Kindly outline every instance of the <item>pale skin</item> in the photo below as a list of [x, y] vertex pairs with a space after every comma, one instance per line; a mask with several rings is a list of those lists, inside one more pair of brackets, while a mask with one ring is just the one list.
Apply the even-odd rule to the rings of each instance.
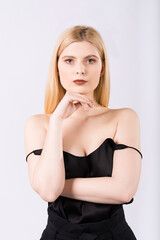
[[[116, 151], [114, 155], [114, 167], [112, 177], [86, 178], [79, 178], [69, 179], [65, 181], [65, 186], [61, 195], [67, 197], [87, 201], [103, 203], [119, 203], [119, 199], [116, 195], [122, 187], [122, 202], [129, 202], [135, 193], [137, 188], [140, 175], [141, 163], [140, 155], [134, 149], [126, 149], [122, 151]], [[67, 149], [76, 155], [84, 156], [91, 152], [96, 148], [98, 140], [94, 137], [93, 130], [98, 133], [102, 131], [101, 135], [101, 139], [105, 139], [107, 132], [103, 133], [105, 123], [97, 126], [97, 131], [95, 130], [96, 122], [98, 117], [103, 121], [106, 121], [106, 129], [107, 127], [107, 115], [112, 115], [118, 119], [118, 116], [128, 114], [128, 118], [131, 118], [133, 125], [132, 132], [127, 130], [131, 127], [130, 126], [125, 126], [131, 122], [123, 123], [119, 131], [119, 135], [121, 132], [123, 137], [118, 136], [118, 131], [116, 137], [116, 142], [130, 144], [130, 146], [135, 146], [140, 149], [138, 130], [139, 125], [137, 116], [131, 109], [122, 109], [114, 113], [108, 113], [109, 109], [105, 109], [95, 102], [95, 105], [101, 109], [93, 108], [89, 112], [85, 111], [82, 107], [73, 114], [71, 118], [77, 118], [79, 123], [75, 123], [75, 129], [70, 129], [72, 135], [67, 130], [66, 134]], [[62, 53], [59, 59], [59, 73], [62, 85], [68, 90], [83, 94], [91, 99], [95, 101], [93, 94], [93, 91], [99, 83], [99, 78], [102, 68], [102, 64], [100, 56], [94, 46], [87, 42], [77, 42], [69, 45]], [[88, 80], [87, 84], [80, 86], [75, 85], [71, 80], [72, 80], [77, 78], [81, 78]], [[74, 148], [73, 144], [74, 140], [74, 133], [76, 130], [76, 139], [79, 135], [78, 146]], [[83, 122], [83, 129], [81, 128], [80, 134], [77, 134], [77, 126], [82, 125]], [[97, 57], [88, 58], [84, 58], [89, 55], [94, 55]], [[79, 146], [83, 146], [81, 151], [75, 149], [79, 149]], [[98, 115], [96, 118], [95, 113], [103, 113]], [[115, 122], [112, 127], [115, 131]], [[64, 56], [73, 56], [76, 58], [68, 57]], [[106, 192], [108, 192], [108, 196], [106, 199]], [[91, 58], [96, 62], [90, 63], [92, 62]], [[71, 150], [71, 146], [75, 151]], [[122, 165], [127, 161], [126, 165]], [[133, 135], [134, 130], [136, 134]], [[96, 142], [92, 143], [94, 139]], [[70, 123], [66, 123], [67, 126]], [[68, 136], [72, 136], [69, 139]], [[71, 121], [70, 124], [72, 126]], [[112, 132], [111, 136], [113, 136]]]
[[[82, 42], [74, 42], [64, 49], [59, 58], [58, 63], [58, 69], [59, 73], [60, 81], [62, 85], [67, 91], [71, 91], [77, 93], [83, 94], [84, 95], [90, 99], [94, 100], [94, 105], [97, 107], [102, 107], [95, 101], [93, 93], [96, 87], [98, 86], [99, 82], [99, 78], [102, 73], [103, 75], [103, 71], [101, 58], [97, 50], [91, 43], [84, 41]], [[93, 113], [89, 112], [84, 111], [84, 107], [82, 107], [76, 111], [72, 116], [73, 117], [77, 117], [79, 120], [81, 116], [83, 119]], [[72, 81], [76, 79], [83, 79], [88, 81], [85, 84], [80, 86], [77, 85]], [[74, 57], [69, 57], [72, 56]]]
[[[130, 108], [110, 109], [102, 106], [95, 101], [93, 93], [99, 82], [100, 75], [103, 74], [103, 67], [100, 55], [95, 47], [89, 42], [84, 41], [82, 42], [75, 42], [66, 47], [61, 54], [58, 62], [58, 66], [60, 81], [63, 87], [68, 91], [82, 94], [94, 101], [94, 107], [92, 108], [88, 107], [88, 112], [82, 106], [69, 117], [63, 120], [62, 133], [63, 131], [63, 150], [77, 156], [83, 156], [88, 155], [100, 146], [101, 143], [108, 137], [113, 139], [117, 143], [122, 143], [136, 148], [141, 152], [140, 141], [140, 123], [139, 118], [135, 111]], [[113, 168], [112, 177], [84, 178], [76, 178], [65, 180], [65, 184], [61, 196], [67, 197], [80, 200], [99, 203], [105, 203], [118, 204], [130, 201], [137, 191], [140, 177], [142, 161], [140, 155], [136, 150], [129, 148], [121, 150], [115, 150], [113, 158]], [[49, 114], [42, 116], [40, 113], [38, 121], [40, 121], [47, 132], [48, 123], [50, 118]], [[88, 80], [86, 84], [78, 86], [72, 81], [76, 79], [83, 79]], [[92, 57], [86, 57], [90, 55], [95, 55]], [[64, 57], [66, 56], [74, 56], [72, 57]]]
[[[129, 148], [121, 150], [115, 150], [113, 158], [113, 168], [112, 177], [84, 178], [79, 178], [69, 179], [65, 181], [65, 186], [61, 195], [67, 197], [80, 200], [92, 202], [103, 203], [119, 204], [120, 203], [129, 202], [135, 194], [137, 190], [139, 182], [142, 162], [140, 154], [136, 150]], [[66, 130], [64, 130], [64, 142], [66, 138], [66, 144], [63, 145], [66, 146], [65, 151], [69, 152], [77, 156], [83, 156], [87, 155], [96, 149], [103, 141], [107, 137], [111, 137], [117, 143], [122, 143], [127, 145], [136, 147], [137, 149], [141, 150], [138, 144], [139, 120], [137, 116], [134, 111], [130, 109], [121, 109], [111, 110], [108, 112], [104, 112], [100, 115], [93, 117], [86, 122], [85, 125], [83, 123], [83, 131], [77, 134], [77, 127], [80, 123], [75, 124], [71, 129], [73, 134], [72, 136], [68, 134], [67, 123], [66, 124]], [[78, 140], [80, 144], [73, 144], [75, 136], [79, 136]], [[83, 146], [81, 151], [79, 151], [79, 146]], [[118, 128], [118, 122], [121, 127]], [[117, 126], [117, 130], [115, 135], [116, 126]], [[100, 124], [96, 124], [98, 120]], [[94, 128], [94, 132], [90, 130]], [[122, 137], [118, 138], [122, 133]], [[137, 139], [137, 142], [134, 140]], [[66, 136], [70, 136], [69, 138]]]

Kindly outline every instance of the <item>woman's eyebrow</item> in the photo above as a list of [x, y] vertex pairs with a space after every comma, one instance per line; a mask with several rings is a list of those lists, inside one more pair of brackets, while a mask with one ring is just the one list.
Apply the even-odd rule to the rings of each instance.
[[[99, 58], [95, 55], [89, 55], [83, 58], [94, 57], [98, 59]], [[68, 56], [63, 56], [62, 59], [68, 57], [73, 58], [77, 58], [75, 56], [67, 55]]]

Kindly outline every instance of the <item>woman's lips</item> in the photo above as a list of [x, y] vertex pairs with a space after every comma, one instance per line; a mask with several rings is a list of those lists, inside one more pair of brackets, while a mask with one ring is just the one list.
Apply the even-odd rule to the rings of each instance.
[[87, 82], [88, 81], [82, 80], [76, 80], [73, 82], [79, 85], [81, 85]]

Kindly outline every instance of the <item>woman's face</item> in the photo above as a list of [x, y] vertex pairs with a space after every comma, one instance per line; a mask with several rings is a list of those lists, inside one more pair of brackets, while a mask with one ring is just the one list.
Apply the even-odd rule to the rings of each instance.
[[[81, 41], [83, 42], [74, 42], [67, 46], [62, 52], [59, 57], [58, 62], [58, 70], [61, 84], [66, 91], [68, 91], [85, 94], [93, 94], [94, 89], [98, 86], [101, 72], [102, 68], [102, 63], [101, 58], [96, 48], [94, 45], [86, 41]], [[78, 85], [73, 81], [77, 79], [83, 79], [88, 81], [81, 85]]]

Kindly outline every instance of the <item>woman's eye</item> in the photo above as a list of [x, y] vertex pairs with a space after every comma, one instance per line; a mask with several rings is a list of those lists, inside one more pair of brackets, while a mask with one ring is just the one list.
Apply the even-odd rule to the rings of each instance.
[[[72, 60], [73, 62], [73, 59], [66, 59], [65, 62], [70, 63], [71, 63]], [[95, 59], [88, 59], [89, 62], [92, 63], [96, 61]], [[90, 60], [91, 60], [91, 61], [90, 62]]]
[[69, 61], [73, 59], [66, 59], [65, 62], [69, 63], [71, 63], [66, 61], [70, 60]]
[[96, 62], [95, 61], [94, 59], [89, 59], [87, 60], [92, 60], [92, 62]]

